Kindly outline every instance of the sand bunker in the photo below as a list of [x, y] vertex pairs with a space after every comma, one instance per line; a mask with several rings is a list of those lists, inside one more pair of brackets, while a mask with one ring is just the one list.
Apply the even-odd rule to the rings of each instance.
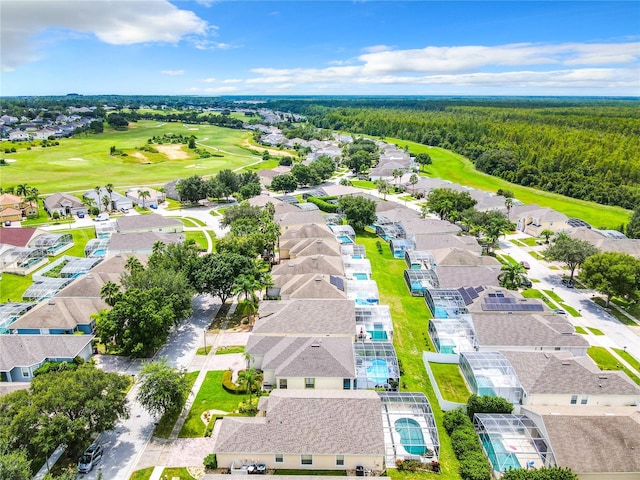
[[78, 157], [73, 157], [68, 159], [70, 161], [82, 162], [86, 162], [86, 160], [82, 158]]
[[175, 145], [169, 144], [171, 145], [156, 145], [154, 146], [159, 152], [163, 154], [169, 159], [173, 160], [177, 160], [189, 158], [189, 154], [182, 149], [182, 145]]
[[130, 154], [130, 155], [135, 157], [144, 161], [147, 161], [148, 159], [143, 153], [139, 152], [134, 152]]

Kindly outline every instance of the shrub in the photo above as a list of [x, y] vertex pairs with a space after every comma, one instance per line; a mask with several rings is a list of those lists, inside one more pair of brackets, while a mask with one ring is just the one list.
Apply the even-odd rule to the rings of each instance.
[[334, 213], [338, 211], [339, 207], [337, 204], [328, 203], [327, 199], [331, 199], [336, 197], [325, 197], [321, 198], [313, 197], [308, 197], [306, 202], [312, 203], [318, 206], [321, 211], [329, 213]]
[[280, 166], [291, 166], [292, 164], [292, 159], [289, 157], [282, 157], [284, 158], [280, 158], [279, 163]]
[[471, 395], [467, 403], [467, 414], [471, 420], [475, 413], [495, 413], [510, 414], [513, 410], [513, 404], [504, 398], [485, 395], [486, 396]]
[[216, 454], [213, 453], [206, 456], [203, 461], [204, 467], [207, 469], [216, 469], [217, 467], [217, 463]]
[[240, 391], [239, 387], [232, 381], [232, 377], [233, 373], [232, 370], [228, 370], [223, 373], [222, 382], [223, 388], [228, 392], [234, 394], [241, 394], [245, 392]]
[[451, 435], [452, 446], [455, 454], [458, 459], [463, 458], [466, 453], [473, 452], [482, 451], [477, 434], [473, 428], [462, 427], [455, 430]]
[[445, 429], [449, 435], [455, 430], [464, 425], [470, 425], [471, 423], [469, 419], [465, 413], [461, 409], [457, 409], [446, 412], [443, 417], [443, 425]]
[[471, 452], [463, 457], [460, 461], [459, 471], [460, 475], [463, 480], [491, 480], [492, 476], [492, 468], [489, 462], [482, 452]]
[[255, 400], [254, 398], [250, 404], [249, 401], [243, 401], [239, 404], [238, 411], [239, 413], [243, 414], [254, 415], [256, 414], [258, 409], [257, 408], [258, 399], [256, 398]]

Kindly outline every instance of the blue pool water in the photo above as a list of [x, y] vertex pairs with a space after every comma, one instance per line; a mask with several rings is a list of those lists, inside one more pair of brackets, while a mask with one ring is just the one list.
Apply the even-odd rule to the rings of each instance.
[[352, 255], [352, 259], [362, 259], [362, 255]]
[[508, 452], [502, 443], [498, 441], [493, 442], [488, 434], [480, 434], [481, 441], [493, 466], [494, 470], [503, 472], [511, 468], [515, 469], [522, 468], [514, 453]]
[[412, 455], [424, 455], [427, 450], [422, 431], [418, 422], [410, 418], [401, 418], [395, 421], [395, 428], [400, 436], [400, 441], [406, 451]]
[[368, 330], [370, 331], [366, 331], [371, 335], [371, 339], [374, 340], [387, 340], [388, 338], [386, 331], [382, 330]]
[[98, 239], [110, 238], [110, 233], [99, 233], [97, 236]]
[[342, 244], [350, 244], [354, 243], [352, 239], [349, 236], [343, 235], [337, 237], [338, 241]]
[[451, 345], [441, 345], [440, 350], [439, 348], [439, 353], [446, 354], [455, 354], [455, 347]]
[[365, 273], [354, 273], [353, 276], [356, 280], [368, 280], [368, 275]]
[[484, 395], [493, 396], [497, 396], [492, 388], [493, 384], [490, 379], [482, 376], [478, 376], [480, 377], [476, 377], [477, 391], [478, 389], [477, 395], [484, 396]]
[[105, 256], [107, 252], [106, 249], [99, 249], [95, 250], [91, 253], [91, 257], [103, 257]]
[[449, 317], [446, 309], [442, 307], [436, 307], [435, 310], [434, 316], [437, 318], [447, 318]]
[[374, 382], [378, 384], [382, 384], [386, 383], [389, 377], [389, 371], [386, 360], [382, 359], [372, 359], [370, 364], [367, 368], [367, 379]]
[[411, 291], [413, 292], [417, 292], [424, 293], [426, 290], [426, 286], [420, 281], [414, 281], [412, 282], [411, 283]]

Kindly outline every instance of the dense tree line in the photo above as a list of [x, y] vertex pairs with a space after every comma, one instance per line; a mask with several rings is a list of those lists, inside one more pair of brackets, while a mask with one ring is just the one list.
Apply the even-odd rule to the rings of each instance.
[[365, 99], [355, 100], [317, 100], [273, 101], [268, 106], [304, 114], [316, 127], [341, 130], [378, 136], [391, 136], [452, 150], [471, 159], [478, 169], [516, 183], [600, 203], [632, 208], [640, 202], [640, 192], [637, 186], [640, 182], [640, 117], [635, 100], [617, 100], [499, 99], [473, 100]]
[[226, 169], [219, 172], [214, 176], [207, 180], [197, 175], [192, 176], [182, 180], [177, 184], [177, 189], [180, 196], [180, 200], [185, 203], [196, 203], [201, 200], [209, 198], [218, 200], [222, 198], [227, 199], [233, 195], [242, 199], [247, 199], [259, 195], [261, 191], [260, 180], [255, 172], [243, 172], [237, 174], [230, 170]]

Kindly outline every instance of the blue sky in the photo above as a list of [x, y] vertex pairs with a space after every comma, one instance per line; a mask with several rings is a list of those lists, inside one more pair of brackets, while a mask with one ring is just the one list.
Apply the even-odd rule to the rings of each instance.
[[427, 1], [272, 1], [158, 0], [0, 0], [1, 95], [111, 94], [230, 95], [568, 95], [640, 96], [640, 1], [439, 2]]

